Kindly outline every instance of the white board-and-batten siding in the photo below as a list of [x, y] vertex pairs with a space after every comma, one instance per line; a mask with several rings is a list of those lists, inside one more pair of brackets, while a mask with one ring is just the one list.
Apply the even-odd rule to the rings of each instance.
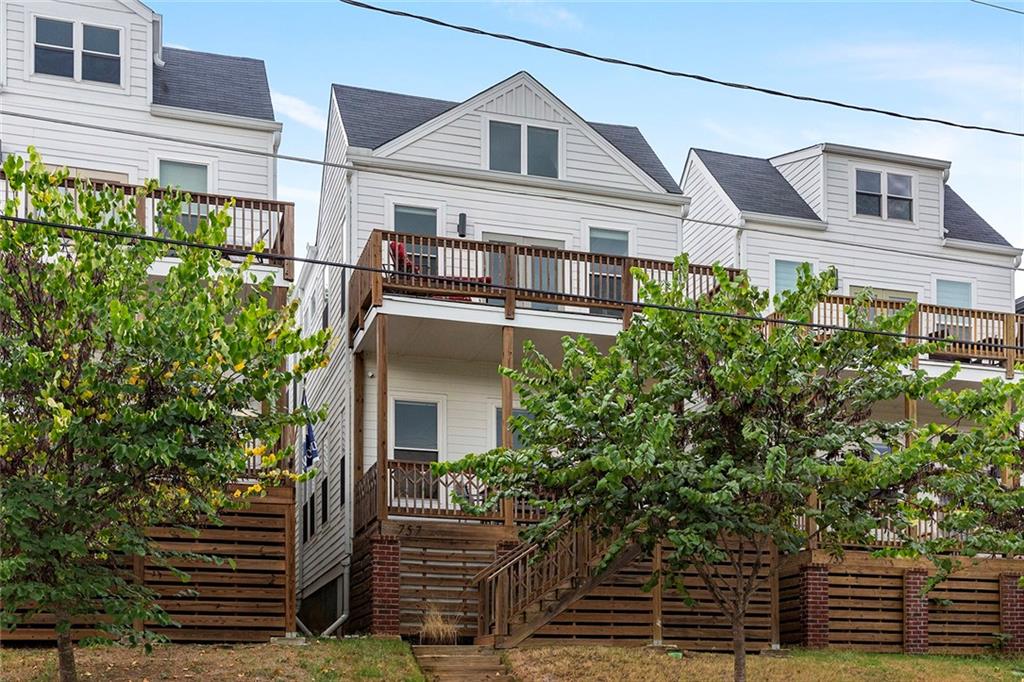
[[[276, 133], [271, 122], [253, 122], [221, 116], [216, 122], [200, 120], [203, 114], [180, 109], [180, 117], [156, 116], [151, 110], [153, 43], [151, 23], [119, 2], [0, 2], [4, 13], [4, 53], [2, 57], [5, 81], [0, 99], [8, 111], [67, 120], [70, 124], [57, 124], [8, 115], [0, 119], [0, 137], [3, 153], [25, 154], [29, 146], [35, 146], [47, 164], [120, 174], [134, 185], [159, 176], [159, 159], [208, 164], [209, 192], [240, 197], [276, 198], [276, 165], [272, 157], [214, 149], [201, 145], [205, 143], [273, 153]], [[122, 28], [122, 87], [32, 73], [32, 20], [37, 15]], [[79, 127], [77, 123], [197, 141], [196, 145]]]

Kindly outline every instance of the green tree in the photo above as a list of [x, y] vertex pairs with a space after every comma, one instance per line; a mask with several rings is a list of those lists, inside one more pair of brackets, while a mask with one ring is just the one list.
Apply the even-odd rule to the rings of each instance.
[[[241, 502], [226, 495], [228, 484], [244, 475], [248, 456], [261, 455], [266, 468], [246, 494], [259, 494], [265, 486], [288, 481], [294, 475], [278, 466], [290, 456], [290, 450], [274, 451], [283, 428], [306, 418], [277, 409], [277, 399], [288, 383], [326, 361], [327, 331], [303, 337], [294, 320], [295, 304], [276, 310], [268, 304], [273, 280], [252, 273], [252, 259], [230, 263], [217, 251], [84, 233], [0, 219], [0, 619], [0, 626], [10, 628], [37, 613], [55, 616], [61, 681], [76, 679], [70, 626], [74, 616], [101, 612], [101, 627], [134, 643], [153, 639], [131, 628], [133, 621], [169, 625], [152, 592], [133, 582], [126, 570], [137, 556], [160, 562], [168, 559], [147, 538], [143, 529], [154, 524], [192, 525], [216, 517], [218, 509]], [[18, 196], [28, 198], [22, 212], [33, 219], [110, 230], [130, 236], [146, 232], [135, 218], [135, 200], [120, 190], [77, 183], [74, 192], [64, 188], [67, 171], [48, 171], [32, 149], [27, 160], [10, 155], [2, 166], [11, 190], [4, 215], [18, 215]], [[154, 217], [156, 233], [206, 244], [223, 244], [230, 220], [224, 211], [210, 212], [191, 235], [177, 222], [183, 197], [162, 200]], [[172, 255], [174, 264], [164, 277], [151, 278], [151, 266]], [[292, 371], [282, 369], [290, 356], [295, 358]]]
[[[956, 367], [937, 379], [911, 369], [914, 356], [922, 351], [902, 338], [915, 306], [890, 314], [873, 306], [866, 291], [848, 309], [848, 326], [879, 333], [816, 329], [750, 319], [765, 316], [806, 322], [837, 284], [834, 271], [816, 276], [805, 266], [794, 291], [771, 298], [751, 285], [744, 274], [733, 279], [716, 267], [718, 290], [710, 298], [689, 292], [686, 258], [679, 258], [672, 282], [662, 287], [635, 270], [647, 307], [603, 354], [588, 338], [564, 338], [562, 363], [556, 365], [527, 346], [520, 371], [507, 370], [530, 417], [514, 418], [522, 449], [472, 456], [447, 467], [474, 470], [502, 496], [524, 497], [548, 508], [547, 520], [527, 532], [527, 539], [553, 541], [566, 520], [590, 524], [610, 545], [604, 564], [634, 542], [648, 553], [668, 547], [662, 574], [670, 586], [685, 569], [695, 570], [732, 627], [736, 680], [745, 680], [744, 623], [752, 597], [778, 568], [762, 561], [768, 549], [795, 553], [813, 541], [839, 555], [844, 543], [867, 544], [881, 532], [898, 545], [889, 553], [933, 557], [947, 573], [955, 565], [943, 552], [960, 543], [966, 556], [984, 551], [1024, 553], [1020, 532], [1024, 499], [1019, 491], [1004, 490], [990, 474], [993, 467], [1020, 466], [1019, 415], [1006, 411], [1010, 398], [1021, 404], [1022, 386], [995, 380], [959, 393], [941, 389], [958, 372]], [[881, 402], [904, 397], [932, 399], [949, 419], [947, 425], [892, 423], [873, 418], [872, 409]], [[914, 532], [917, 520], [933, 515], [941, 518], [939, 538], [921, 538]], [[804, 518], [815, 519], [818, 531], [809, 530]], [[886, 444], [891, 451], [879, 453], [875, 444]], [[679, 312], [672, 307], [709, 313]]]

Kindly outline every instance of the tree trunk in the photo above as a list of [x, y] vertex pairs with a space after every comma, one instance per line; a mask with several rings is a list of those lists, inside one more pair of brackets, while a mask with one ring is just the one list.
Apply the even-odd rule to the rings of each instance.
[[63, 607], [57, 607], [55, 611], [57, 630], [57, 641], [59, 672], [59, 682], [77, 682], [77, 678], [72, 636], [70, 629], [70, 616], [68, 610]]
[[745, 628], [743, 614], [736, 616], [732, 623], [732, 627], [734, 658], [734, 682], [746, 682]]

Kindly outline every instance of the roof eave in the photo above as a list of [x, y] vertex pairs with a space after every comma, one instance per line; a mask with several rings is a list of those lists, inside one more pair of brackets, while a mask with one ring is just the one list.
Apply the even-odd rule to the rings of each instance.
[[1024, 254], [1024, 250], [1010, 245], [1004, 245], [961, 239], [945, 237], [942, 242], [943, 246], [979, 252], [1009, 256], [1017, 258]]
[[274, 120], [246, 117], [183, 107], [178, 107], [162, 104], [151, 104], [150, 111], [154, 116], [183, 120], [187, 120], [269, 132], [280, 132], [283, 128], [282, 123]]
[[821, 145], [822, 153], [832, 153], [870, 160], [903, 164], [913, 166], [948, 171], [952, 165], [950, 161], [899, 153], [833, 143], [825, 143]]
[[826, 223], [817, 219], [810, 219], [766, 213], [751, 211], [741, 211], [740, 216], [742, 223], [753, 222], [777, 226], [807, 229], [818, 231], [824, 231], [828, 228]]

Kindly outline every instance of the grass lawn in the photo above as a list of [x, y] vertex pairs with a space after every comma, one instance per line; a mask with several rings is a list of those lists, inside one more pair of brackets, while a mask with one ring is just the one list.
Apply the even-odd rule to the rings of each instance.
[[[753, 682], [913, 682], [1019, 682], [1024, 679], [1024, 659], [886, 655], [837, 652], [792, 651], [787, 657], [747, 656], [747, 678]], [[732, 680], [732, 655], [698, 654], [675, 660], [667, 654], [643, 649], [588, 646], [523, 648], [506, 652], [506, 659], [518, 682], [550, 682], [564, 680], [631, 682], [715, 682]]]
[[[304, 646], [266, 644], [252, 645], [165, 645], [155, 647], [152, 656], [139, 649], [131, 649], [115, 646], [80, 647], [76, 652], [80, 681], [90, 680], [108, 682], [157, 682], [162, 680], [225, 681], [229, 680], [303, 682], [378, 680], [389, 682], [423, 682], [423, 677], [406, 643], [400, 641], [363, 638], [320, 640]], [[56, 653], [54, 649], [19, 649], [0, 649], [0, 678], [6, 682], [48, 682], [56, 679]]]

